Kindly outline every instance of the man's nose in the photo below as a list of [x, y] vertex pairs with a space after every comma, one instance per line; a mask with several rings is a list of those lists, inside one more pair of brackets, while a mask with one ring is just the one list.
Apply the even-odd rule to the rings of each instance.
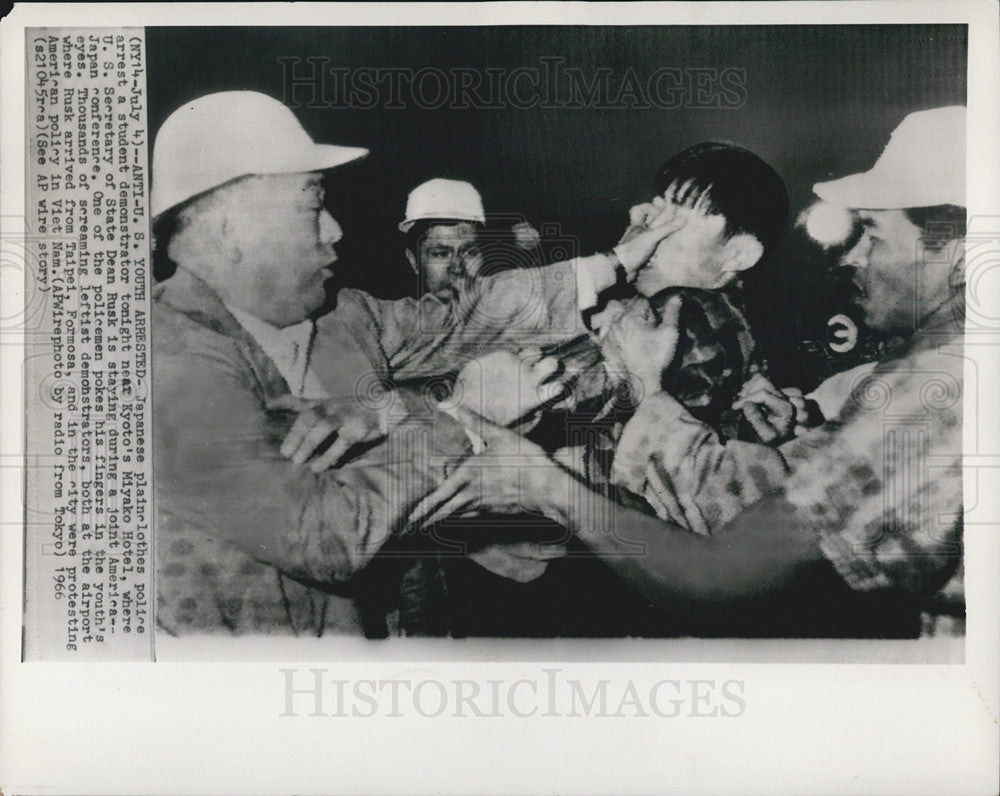
[[466, 270], [466, 259], [462, 253], [454, 251], [449, 254], [448, 261], [448, 272], [457, 275], [465, 274]]
[[343, 233], [339, 224], [328, 211], [323, 210], [320, 216], [319, 225], [319, 236], [322, 243], [328, 245], [333, 245], [343, 238]]
[[870, 250], [870, 242], [867, 235], [862, 235], [861, 239], [847, 252], [840, 258], [840, 265], [848, 267], [859, 268], [866, 268], [868, 264], [868, 257]]

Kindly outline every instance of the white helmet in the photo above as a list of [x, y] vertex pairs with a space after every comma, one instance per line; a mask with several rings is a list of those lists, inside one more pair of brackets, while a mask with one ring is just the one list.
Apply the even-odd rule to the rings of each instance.
[[416, 221], [428, 219], [445, 219], [485, 223], [485, 215], [481, 196], [474, 186], [467, 182], [437, 178], [423, 183], [412, 190], [408, 197], [404, 220], [398, 225], [401, 232], [406, 233], [411, 229]]
[[157, 133], [153, 154], [151, 200], [151, 212], [154, 217], [202, 193], [239, 177], [255, 174], [287, 174], [325, 170], [366, 156], [368, 149], [314, 143], [291, 110], [279, 101], [260, 93], [247, 91], [234, 91], [209, 94], [184, 105], [170, 115]]
[[880, 157], [869, 171], [814, 185], [813, 190], [819, 197], [834, 205], [858, 209], [900, 209], [949, 204], [966, 207], [965, 186], [966, 108], [962, 106], [949, 106], [911, 113], [896, 128]]

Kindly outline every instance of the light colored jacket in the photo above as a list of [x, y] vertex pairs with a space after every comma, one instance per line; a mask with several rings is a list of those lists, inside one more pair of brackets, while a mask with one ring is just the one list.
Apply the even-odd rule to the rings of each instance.
[[[290, 423], [266, 410], [268, 403], [290, 392], [274, 364], [205, 283], [183, 268], [154, 292], [153, 342], [154, 440], [157, 529], [158, 625], [167, 632], [291, 633], [316, 635], [333, 632], [359, 633], [363, 628], [369, 563], [400, 530], [401, 519], [443, 476], [445, 463], [467, 449], [468, 438], [460, 425], [438, 411], [420, 394], [397, 392], [403, 420], [382, 443], [339, 467], [319, 474], [288, 462], [278, 450]], [[474, 302], [455, 307], [433, 299], [384, 302], [355, 290], [341, 290], [335, 310], [318, 320], [311, 353], [311, 367], [331, 396], [378, 398], [388, 377], [431, 375], [451, 368], [485, 350], [526, 340], [564, 339], [578, 331], [572, 262], [530, 272], [510, 272], [484, 281]], [[377, 606], [369, 620], [379, 623], [382, 611]]]

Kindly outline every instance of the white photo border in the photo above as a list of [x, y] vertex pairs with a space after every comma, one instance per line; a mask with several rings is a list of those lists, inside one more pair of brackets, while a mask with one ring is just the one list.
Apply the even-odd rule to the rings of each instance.
[[[393, 644], [283, 645], [283, 653], [241, 663], [220, 662], [234, 654], [199, 643], [200, 661], [187, 652], [155, 663], [21, 664], [23, 410], [20, 347], [4, 338], [0, 353], [0, 512], [0, 788], [4, 794], [117, 793], [560, 792], [825, 793], [995, 793], [1000, 691], [998, 660], [1000, 544], [998, 524], [970, 527], [965, 532], [969, 616], [963, 664], [914, 660], [890, 643], [872, 651], [859, 642], [843, 663], [802, 663], [811, 656], [782, 642], [694, 642], [677, 647], [669, 657], [623, 652], [621, 644], [556, 644], [547, 651], [520, 642], [499, 652], [473, 642], [461, 653], [394, 656]], [[973, 228], [996, 236], [1000, 256], [1000, 58], [997, 14], [994, 2], [873, 2], [357, 4], [23, 4], [3, 21], [1, 47], [3, 184], [0, 196], [0, 236], [23, 234], [24, 148], [24, 28], [52, 26], [288, 25], [723, 24], [873, 24], [965, 23], [969, 25], [969, 93], [968, 199]], [[498, 717], [455, 716], [452, 703], [441, 716], [377, 711], [372, 717], [311, 716], [307, 705], [287, 716], [287, 670], [324, 669], [324, 682], [408, 679], [452, 684], [464, 680], [502, 682], [506, 701], [515, 682], [534, 682], [536, 693], [552, 668], [590, 692], [606, 679], [619, 694], [633, 683], [641, 700], [658, 681], [680, 682], [689, 695], [680, 715], [573, 716], [529, 702], [532, 688], [524, 685]], [[978, 438], [966, 440], [966, 449], [984, 452], [978, 493], [983, 514], [1000, 519], [1000, 421], [994, 408], [1000, 388], [997, 352], [989, 352], [980, 368], [981, 395], [966, 395], [966, 416], [978, 411]], [[736, 716], [702, 716], [690, 682], [741, 682], [742, 710]], [[6, 308], [23, 303], [21, 275], [0, 275]], [[808, 641], [809, 649], [854, 642]]]

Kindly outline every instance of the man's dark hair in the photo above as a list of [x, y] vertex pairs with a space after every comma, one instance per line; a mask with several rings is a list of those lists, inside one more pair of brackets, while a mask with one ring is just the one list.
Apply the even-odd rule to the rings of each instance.
[[950, 240], [966, 236], [966, 209], [952, 204], [937, 205], [912, 208], [905, 208], [903, 212], [911, 222], [921, 230], [923, 244], [933, 251], [939, 250]]
[[772, 167], [747, 149], [726, 142], [706, 142], [689, 147], [671, 158], [660, 170], [656, 179], [657, 194], [663, 195], [670, 191], [676, 203], [692, 206], [703, 200], [709, 214], [721, 215], [726, 219], [725, 236], [729, 238], [742, 233], [749, 233], [762, 244], [765, 253], [773, 247], [783, 232], [789, 211], [789, 200], [783, 180]]

